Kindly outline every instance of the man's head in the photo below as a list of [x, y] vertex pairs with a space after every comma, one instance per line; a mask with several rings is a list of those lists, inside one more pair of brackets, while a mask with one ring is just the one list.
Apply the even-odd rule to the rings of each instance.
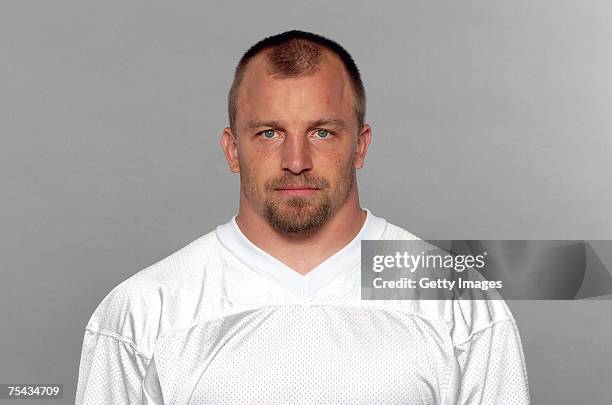
[[252, 59], [262, 53], [266, 53], [271, 74], [278, 78], [288, 78], [314, 74], [320, 62], [323, 51], [330, 52], [339, 58], [348, 76], [353, 91], [355, 115], [359, 127], [362, 127], [365, 121], [366, 105], [366, 95], [359, 71], [351, 55], [339, 44], [322, 36], [304, 31], [292, 30], [263, 39], [251, 47], [241, 58], [236, 68], [233, 81], [228, 98], [228, 111], [230, 128], [234, 131], [238, 109], [237, 101], [239, 89], [248, 66]]
[[278, 231], [287, 234], [309, 234], [317, 230], [348, 202], [358, 203], [355, 169], [362, 167], [371, 134], [369, 126], [364, 124], [365, 106], [365, 95], [358, 70], [349, 54], [336, 43], [317, 35], [298, 31], [291, 31], [261, 40], [244, 54], [237, 68], [228, 103], [230, 126], [223, 131], [222, 144], [231, 171], [241, 173], [241, 212], [250, 211], [262, 216]]

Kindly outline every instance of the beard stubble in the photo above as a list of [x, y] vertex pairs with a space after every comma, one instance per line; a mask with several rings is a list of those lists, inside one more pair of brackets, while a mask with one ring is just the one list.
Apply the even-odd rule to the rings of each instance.
[[[356, 172], [353, 159], [343, 169], [336, 188], [332, 189], [329, 181], [322, 177], [315, 177], [306, 172], [296, 175], [286, 171], [282, 176], [268, 181], [265, 185], [265, 190], [267, 194], [275, 193], [277, 189], [292, 185], [301, 185], [319, 189], [317, 197], [296, 197], [290, 198], [266, 197], [262, 204], [263, 208], [262, 214], [267, 223], [279, 232], [291, 235], [306, 235], [313, 234], [329, 221], [334, 214], [346, 201], [356, 181]], [[242, 188], [245, 196], [252, 203], [260, 200], [257, 186], [248, 170], [242, 172], [241, 179]]]

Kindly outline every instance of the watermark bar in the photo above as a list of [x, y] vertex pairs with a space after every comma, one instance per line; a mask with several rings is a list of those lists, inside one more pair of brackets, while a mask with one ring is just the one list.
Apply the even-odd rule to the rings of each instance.
[[397, 240], [361, 241], [361, 298], [367, 300], [404, 300], [421, 299], [444, 300], [468, 299], [545, 300], [569, 300], [589, 298], [612, 298], [612, 241], [552, 240], [455, 240], [451, 241]]

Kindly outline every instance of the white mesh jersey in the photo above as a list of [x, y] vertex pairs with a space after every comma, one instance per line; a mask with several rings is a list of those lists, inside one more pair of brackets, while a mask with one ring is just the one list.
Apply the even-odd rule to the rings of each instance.
[[139, 272], [113, 289], [94, 312], [85, 329], [76, 396], [76, 404], [477, 404], [529, 404], [526, 368], [519, 335], [514, 319], [504, 301], [360, 301], [360, 239], [417, 239], [414, 235], [368, 212], [362, 231], [349, 244], [305, 275], [301, 275], [251, 243], [241, 232], [233, 219], [157, 263]]

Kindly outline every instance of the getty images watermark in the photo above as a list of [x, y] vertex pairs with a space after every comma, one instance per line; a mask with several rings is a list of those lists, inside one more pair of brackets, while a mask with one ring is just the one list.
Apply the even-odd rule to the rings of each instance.
[[592, 246], [597, 246], [599, 253], [612, 251], [612, 243], [608, 241], [599, 241], [594, 245], [584, 241], [551, 241], [501, 240], [438, 241], [407, 240], [403, 241], [362, 241], [361, 280], [361, 299], [383, 300], [388, 299], [570, 299], [597, 297], [612, 298], [612, 277]]
[[[488, 290], [494, 288], [500, 289], [503, 285], [502, 280], [475, 280], [459, 277], [454, 279], [445, 277], [450, 270], [461, 273], [469, 269], [480, 270], [484, 268], [487, 251], [479, 255], [456, 255], [438, 252], [436, 248], [435, 251], [421, 252], [417, 254], [410, 253], [406, 250], [389, 255], [375, 255], [372, 259], [372, 270], [377, 273], [381, 273], [386, 270], [393, 269], [409, 271], [412, 277], [401, 277], [397, 279], [385, 280], [381, 275], [372, 279], [372, 286], [377, 289], [386, 288], [407, 288], [414, 289], [418, 288], [425, 289], [431, 288], [452, 290], [457, 289], [475, 289]], [[443, 270], [447, 272], [431, 273], [433, 275], [414, 278], [414, 273], [423, 269], [430, 270]]]

